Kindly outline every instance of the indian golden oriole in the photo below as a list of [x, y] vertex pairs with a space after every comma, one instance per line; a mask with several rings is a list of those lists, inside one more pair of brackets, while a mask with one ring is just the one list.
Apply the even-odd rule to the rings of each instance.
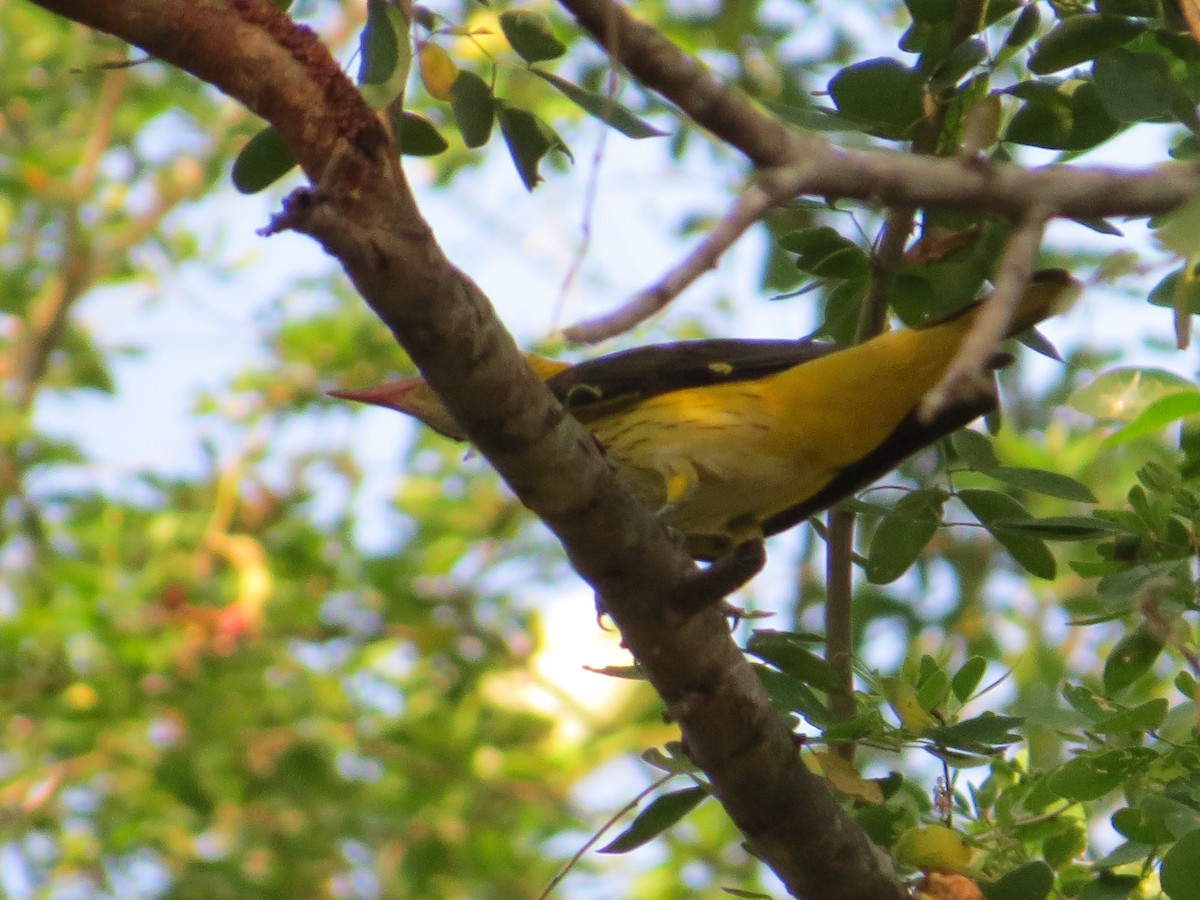
[[[975, 319], [981, 301], [927, 326], [886, 332], [856, 346], [844, 348], [811, 340], [698, 340], [635, 348], [573, 365], [527, 354], [525, 358], [567, 410], [591, 431], [616, 464], [618, 476], [667, 525], [683, 533], [688, 551], [697, 559], [712, 560], [743, 542], [784, 531], [876, 480], [911, 455], [996, 407], [994, 392], [952, 404], [927, 421], [916, 412], [923, 397], [941, 380]], [[335, 396], [383, 406], [412, 415], [447, 437], [465, 441], [465, 435], [422, 378], [412, 378], [363, 389], [331, 392]], [[1063, 270], [1044, 270], [1035, 274], [1014, 315], [1007, 336], [1015, 336], [1065, 308], [1078, 292], [1078, 284]]]

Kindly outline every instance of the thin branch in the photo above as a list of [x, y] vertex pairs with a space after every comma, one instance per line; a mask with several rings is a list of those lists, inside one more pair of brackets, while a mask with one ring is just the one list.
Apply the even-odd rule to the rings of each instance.
[[615, 813], [591, 836], [554, 877], [541, 894], [539, 894], [537, 900], [546, 900], [579, 862], [586, 853], [602, 838], [605, 833], [623, 817], [638, 807], [641, 801], [675, 777], [677, 773], [667, 773], [656, 780], [639, 793]]
[[651, 27], [634, 19], [624, 8], [610, 0], [558, 0], [602, 47], [614, 48], [619, 62], [642, 84], [678, 106], [690, 119], [745, 155], [759, 169], [778, 169], [802, 162], [811, 165], [813, 176], [805, 188], [810, 195], [857, 199], [884, 206], [932, 206], [998, 214], [1020, 222], [1035, 208], [1046, 207], [1060, 217], [1147, 216], [1171, 211], [1200, 191], [1200, 164], [1173, 163], [1144, 171], [1060, 166], [1029, 170], [1016, 165], [939, 158], [885, 150], [852, 152], [836, 149], [819, 137], [789, 128], [735, 89], [717, 80], [704, 66]]
[[776, 205], [804, 192], [804, 185], [811, 177], [811, 166], [797, 165], [763, 174], [759, 181], [748, 188], [702, 242], [656, 284], [639, 293], [625, 305], [610, 313], [565, 329], [563, 333], [566, 340], [577, 343], [594, 343], [625, 332], [660, 311], [703, 274], [716, 267], [720, 258], [743, 234]]
[[[837, 721], [847, 721], [855, 715], [857, 709], [853, 684], [852, 599], [853, 588], [852, 573], [855, 513], [834, 509], [828, 513], [828, 533], [826, 547], [826, 603], [824, 612], [826, 635], [825, 659], [837, 674], [845, 693], [833, 693], [829, 695], [830, 709]], [[849, 742], [831, 745], [831, 750], [846, 760], [852, 760], [855, 753], [855, 744]]]
[[1031, 277], [1048, 218], [1046, 212], [1039, 210], [1020, 223], [1009, 237], [995, 273], [995, 290], [985, 303], [940, 383], [923, 398], [919, 413], [927, 422], [948, 406], [968, 401], [991, 389], [990, 363], [1004, 337]]

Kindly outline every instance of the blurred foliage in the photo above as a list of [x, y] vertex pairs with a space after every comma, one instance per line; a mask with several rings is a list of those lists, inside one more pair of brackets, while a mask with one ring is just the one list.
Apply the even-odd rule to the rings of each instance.
[[[361, 455], [315, 440], [283, 450], [275, 437], [302, 426], [330, 434], [351, 414], [326, 402], [318, 386], [378, 381], [403, 362], [386, 334], [339, 281], [286, 285], [260, 324], [270, 362], [241, 371], [224, 390], [197, 398], [196, 417], [220, 420], [228, 437], [191, 476], [149, 470], [100, 486], [88, 447], [40, 431], [33, 416], [46, 393], [112, 392], [117, 349], [98, 343], [78, 309], [97, 287], [153, 279], [146, 255], [202, 265], [202, 239], [171, 213], [228, 187], [257, 191], [289, 168], [261, 124], [175, 71], [16, 0], [0, 0], [0, 718], [0, 889], [6, 896], [535, 897], [603, 819], [590, 794], [616, 812], [638, 789], [618, 764], [650, 744], [641, 777], [671, 776], [606, 849], [658, 848], [621, 868], [623, 896], [669, 898], [764, 890], [760, 874], [631, 669], [573, 696], [543, 664], [558, 647], [531, 596], [560, 589], [568, 575], [560, 553], [490, 476], [440, 439], [422, 435], [400, 460], [387, 546], [363, 550]], [[955, 869], [995, 900], [1192, 896], [1200, 867], [1200, 759], [1195, 702], [1200, 663], [1195, 637], [1200, 393], [1190, 380], [1072, 352], [1055, 382], [1035, 392], [1006, 372], [1005, 428], [961, 433], [848, 505], [859, 512], [861, 575], [855, 601], [859, 678], [852, 719], [836, 719], [829, 700], [839, 689], [813, 630], [824, 595], [820, 522], [805, 527], [797, 549], [795, 607], [748, 638], [747, 650], [779, 711], [805, 736], [804, 760], [828, 779], [869, 834], [925, 885]], [[964, 30], [950, 1], [857, 4], [837, 14], [806, 3], [638, 1], [635, 12], [783, 118], [852, 146], [903, 146], [933, 127], [936, 151], [1007, 159], [1028, 145], [1074, 156], [1144, 121], [1172, 125], [1174, 156], [1196, 156], [1200, 50], [1174, 4], [992, 2]], [[406, 24], [390, 5], [299, 1], [289, 13], [319, 28], [440, 184], [469, 179], [485, 154], [508, 154], [527, 189], [566, 161], [580, 122], [593, 117], [675, 161], [698, 159], [733, 182], [738, 161], [620, 73], [548, 3], [431, 2]], [[821, 291], [825, 334], [849, 337], [867, 293], [877, 214], [856, 204], [795, 203], [772, 214], [761, 281], [770, 291]], [[926, 212], [891, 299], [898, 319], [924, 322], [977, 296], [1007, 235], [1007, 224], [979, 214]], [[1195, 314], [1194, 210], [1161, 222], [1164, 244], [1182, 258], [1148, 300]], [[614, 869], [588, 857], [560, 891], [611, 890]], [[850, 741], [859, 747], [856, 767], [825, 749]], [[879, 57], [879, 26], [893, 27], [897, 51]], [[904, 648], [890, 664], [869, 665], [881, 643]], [[321, 295], [308, 309], [284, 302], [289, 290]]]

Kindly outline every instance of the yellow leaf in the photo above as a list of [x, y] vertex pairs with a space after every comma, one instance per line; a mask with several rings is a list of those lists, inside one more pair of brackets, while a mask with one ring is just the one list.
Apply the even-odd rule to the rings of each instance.
[[898, 863], [916, 868], [955, 871], [965, 868], [970, 862], [972, 850], [963, 835], [951, 828], [943, 825], [929, 825], [909, 827], [899, 838], [892, 853]]
[[879, 784], [862, 778], [852, 764], [847, 760], [833, 753], [822, 751], [818, 751], [813, 754], [830, 786], [840, 793], [868, 803], [877, 804], [882, 803], [884, 799]]
[[421, 79], [428, 93], [438, 100], [448, 101], [452, 98], [451, 89], [458, 75], [457, 67], [446, 51], [434, 44], [425, 44], [419, 51], [418, 62]]

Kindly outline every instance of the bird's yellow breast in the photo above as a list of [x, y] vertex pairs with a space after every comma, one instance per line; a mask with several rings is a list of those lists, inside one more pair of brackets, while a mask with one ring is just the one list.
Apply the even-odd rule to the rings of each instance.
[[760, 379], [671, 391], [642, 400], [631, 408], [587, 422], [617, 463], [622, 478], [668, 524], [690, 536], [707, 535], [730, 545], [756, 535], [761, 522], [814, 496], [844, 468], [861, 459], [885, 441], [945, 372], [958, 344], [960, 328], [892, 332], [867, 343]]

